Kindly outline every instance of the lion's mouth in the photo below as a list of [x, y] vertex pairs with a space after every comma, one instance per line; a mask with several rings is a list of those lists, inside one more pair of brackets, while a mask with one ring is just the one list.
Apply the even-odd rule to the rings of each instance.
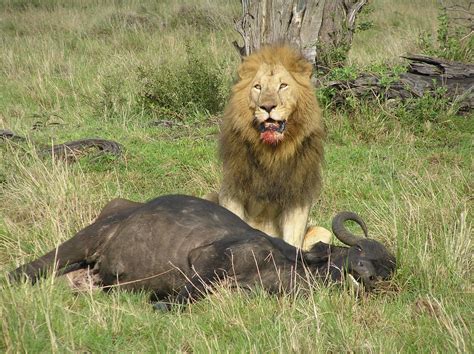
[[286, 121], [275, 121], [272, 117], [263, 122], [258, 125], [258, 129], [260, 133], [260, 137], [263, 142], [268, 144], [275, 145], [279, 143], [283, 138], [283, 134], [286, 128]]

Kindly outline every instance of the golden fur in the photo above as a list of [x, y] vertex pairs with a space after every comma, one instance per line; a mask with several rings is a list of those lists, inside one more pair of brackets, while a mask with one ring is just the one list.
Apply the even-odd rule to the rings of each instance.
[[[223, 164], [223, 180], [219, 196], [219, 203], [231, 210], [253, 226], [274, 236], [281, 237], [291, 244], [301, 247], [310, 207], [321, 190], [321, 165], [323, 158], [323, 145], [324, 131], [320, 111], [310, 79], [312, 67], [299, 53], [287, 46], [265, 48], [245, 58], [238, 71], [239, 79], [233, 88], [231, 97], [223, 115], [219, 145], [219, 154]], [[282, 133], [275, 130], [282, 127], [282, 121], [285, 125]]]

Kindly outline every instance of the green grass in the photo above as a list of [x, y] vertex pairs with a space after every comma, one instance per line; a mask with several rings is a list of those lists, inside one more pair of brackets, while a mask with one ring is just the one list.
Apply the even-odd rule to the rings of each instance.
[[[310, 292], [277, 298], [261, 292], [245, 294], [225, 289], [186, 309], [163, 313], [152, 312], [146, 294], [89, 292], [75, 295], [61, 279], [49, 278], [34, 286], [7, 284], [4, 273], [48, 251], [92, 221], [106, 202], [116, 196], [142, 201], [167, 193], [202, 195], [219, 187], [220, 171], [216, 155], [219, 112], [226, 99], [239, 59], [230, 43], [236, 36], [229, 25], [240, 12], [239, 3], [170, 1], [29, 1], [11, 0], [0, 3], [0, 128], [9, 128], [35, 143], [0, 144], [0, 315], [2, 319], [0, 350], [7, 352], [193, 352], [472, 352], [473, 299], [472, 254], [472, 133], [474, 129], [473, 116], [457, 116], [453, 107], [439, 99], [426, 98], [404, 104], [370, 104], [356, 101], [344, 109], [325, 108], [325, 123], [328, 130], [323, 194], [311, 213], [312, 223], [328, 227], [335, 212], [344, 209], [355, 210], [366, 219], [371, 235], [388, 245], [396, 254], [400, 265], [390, 291], [357, 299], [345, 287], [314, 285]], [[349, 61], [363, 67], [411, 50], [418, 32], [409, 29], [416, 26], [437, 31], [428, 13], [436, 14], [436, 6], [429, 0], [418, 6], [399, 1], [382, 19], [380, 12], [388, 2], [374, 1], [373, 21], [393, 24], [388, 34], [399, 51], [372, 51], [367, 47], [385, 48], [384, 25], [357, 34]], [[123, 158], [82, 159], [74, 165], [38, 157], [34, 146], [88, 137], [101, 137], [117, 140], [126, 148]], [[150, 92], [156, 95], [178, 94], [167, 107], [159, 100], [146, 98]], [[200, 68], [201, 77], [188, 74], [195, 68]], [[172, 128], [159, 125], [163, 120], [172, 121]]]

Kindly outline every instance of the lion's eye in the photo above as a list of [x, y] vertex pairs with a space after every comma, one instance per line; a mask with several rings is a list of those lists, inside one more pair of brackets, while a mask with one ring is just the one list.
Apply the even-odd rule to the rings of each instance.
[[284, 83], [281, 83], [279, 89], [283, 89], [287, 87], [288, 85]]
[[261, 90], [261, 85], [257, 84], [253, 86], [255, 87], [254, 88], [258, 90]]

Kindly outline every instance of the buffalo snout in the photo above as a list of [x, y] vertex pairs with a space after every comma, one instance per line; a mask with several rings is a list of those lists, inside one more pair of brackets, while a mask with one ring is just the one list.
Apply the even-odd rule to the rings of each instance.
[[350, 272], [358, 281], [362, 283], [367, 290], [370, 290], [374, 288], [376, 283], [381, 280], [381, 278], [376, 269], [370, 260], [358, 259], [351, 267]]

